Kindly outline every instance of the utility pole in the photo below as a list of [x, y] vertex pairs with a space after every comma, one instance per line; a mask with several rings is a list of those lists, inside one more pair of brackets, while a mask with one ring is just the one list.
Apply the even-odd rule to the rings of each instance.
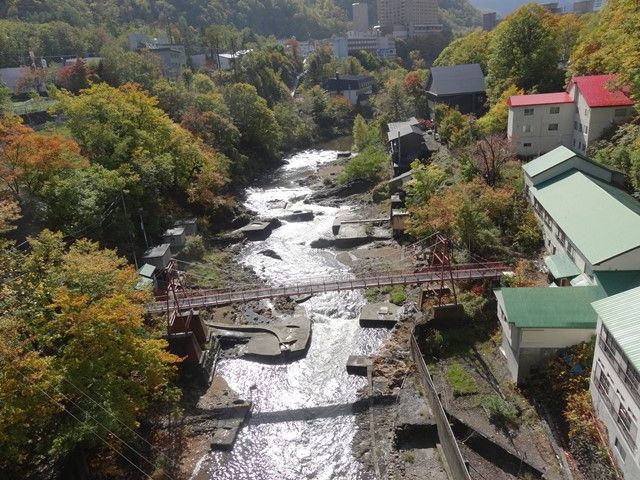
[[123, 207], [123, 211], [125, 219], [128, 223], [129, 232], [131, 237], [131, 242], [130, 246], [132, 250], [134, 262], [137, 271], [139, 268], [137, 258], [135, 250], [135, 236], [130, 224], [127, 212], [125, 200], [123, 192], [121, 192], [121, 198]]
[[143, 209], [139, 207], [138, 211], [140, 220], [140, 223], [145, 243], [146, 248], [149, 249], [149, 245], [144, 225], [142, 213], [143, 213]]

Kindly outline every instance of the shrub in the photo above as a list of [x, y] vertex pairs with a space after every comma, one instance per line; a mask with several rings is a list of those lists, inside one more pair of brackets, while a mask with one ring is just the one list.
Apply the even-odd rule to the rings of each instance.
[[518, 411], [516, 406], [500, 397], [499, 395], [493, 394], [482, 399], [481, 405], [485, 410], [491, 422], [502, 425], [517, 425]]
[[406, 301], [407, 297], [404, 287], [400, 286], [396, 286], [391, 289], [389, 294], [391, 303], [398, 305], [402, 305]]
[[347, 164], [344, 170], [338, 178], [338, 183], [345, 184], [357, 180], [368, 181], [376, 183], [382, 179], [384, 174], [388, 159], [387, 154], [382, 148], [374, 147], [368, 147], [350, 160]]
[[470, 395], [478, 393], [478, 386], [474, 377], [467, 372], [459, 362], [455, 362], [446, 370], [446, 377], [453, 391], [454, 396], [459, 396]]
[[206, 251], [203, 239], [199, 234], [194, 236], [188, 236], [186, 240], [185, 247], [183, 248], [182, 253], [185, 257], [191, 259], [198, 260], [202, 259]]

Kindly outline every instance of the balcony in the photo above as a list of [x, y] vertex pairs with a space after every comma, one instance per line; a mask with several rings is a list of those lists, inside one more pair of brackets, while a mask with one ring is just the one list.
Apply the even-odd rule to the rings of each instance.
[[611, 416], [615, 421], [619, 431], [621, 432], [630, 448], [634, 450], [636, 449], [636, 443], [628, 428], [622, 420], [618, 412], [616, 412], [613, 404], [609, 396], [610, 385], [605, 386], [599, 379], [595, 380], [597, 390], [600, 394], [600, 398], [605, 405]]
[[617, 375], [623, 382], [632, 396], [635, 403], [640, 406], [640, 399], [639, 384], [637, 380], [626, 373], [626, 366], [621, 364], [616, 358], [615, 353], [609, 345], [607, 345], [600, 337], [599, 344], [601, 349], [605, 354]]

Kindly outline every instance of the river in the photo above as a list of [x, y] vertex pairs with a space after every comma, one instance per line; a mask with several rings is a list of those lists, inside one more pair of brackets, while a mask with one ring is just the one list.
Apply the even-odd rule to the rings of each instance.
[[[388, 331], [360, 329], [357, 318], [359, 310], [365, 302], [362, 292], [335, 292], [316, 296], [302, 304], [313, 324], [311, 343], [307, 356], [291, 363], [265, 364], [241, 359], [222, 359], [216, 370], [240, 396], [253, 402], [252, 415], [241, 431], [231, 452], [210, 452], [199, 462], [193, 477], [200, 479], [231, 480], [328, 480], [332, 479], [349, 480], [374, 478], [353, 455], [351, 443], [356, 429], [356, 419], [351, 411], [351, 404], [357, 399], [357, 390], [366, 385], [366, 379], [347, 375], [345, 365], [350, 354], [368, 354], [378, 350]], [[310, 222], [284, 222], [267, 240], [248, 243], [239, 254], [238, 261], [250, 267], [268, 283], [278, 285], [296, 279], [327, 275], [349, 275], [348, 268], [336, 260], [334, 251], [313, 249], [308, 244], [320, 236], [330, 233], [334, 217], [340, 210], [350, 210], [348, 203], [338, 208], [302, 204], [303, 199], [313, 190], [298, 183], [317, 171], [318, 166], [336, 159], [336, 150], [309, 150], [290, 156], [287, 164], [278, 170], [260, 187], [250, 188], [247, 193], [246, 205], [263, 216], [277, 216], [298, 209], [314, 210], [315, 218]], [[281, 257], [281, 261], [259, 254], [264, 249], [271, 249]], [[275, 201], [286, 201], [288, 206], [274, 208]]]

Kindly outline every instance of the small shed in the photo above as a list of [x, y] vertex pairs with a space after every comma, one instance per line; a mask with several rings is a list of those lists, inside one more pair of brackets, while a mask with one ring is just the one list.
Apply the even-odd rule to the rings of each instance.
[[144, 262], [153, 266], [160, 270], [164, 269], [168, 266], [171, 259], [171, 253], [170, 244], [166, 243], [160, 245], [149, 248], [144, 254], [142, 258]]
[[186, 236], [192, 236], [198, 234], [197, 219], [195, 218], [188, 219], [183, 219], [179, 220], [174, 223], [174, 227], [184, 227], [184, 231]]
[[391, 213], [391, 222], [394, 235], [401, 234], [405, 232], [407, 224], [407, 220], [411, 217], [408, 211], [403, 209], [393, 209]]
[[138, 271], [139, 276], [139, 280], [136, 285], [136, 289], [143, 290], [149, 288], [157, 288], [157, 283], [156, 276], [157, 268], [151, 264], [145, 263]]
[[173, 247], [183, 247], [186, 242], [186, 238], [185, 227], [181, 226], [168, 229], [164, 232], [163, 237], [164, 242], [169, 244]]

